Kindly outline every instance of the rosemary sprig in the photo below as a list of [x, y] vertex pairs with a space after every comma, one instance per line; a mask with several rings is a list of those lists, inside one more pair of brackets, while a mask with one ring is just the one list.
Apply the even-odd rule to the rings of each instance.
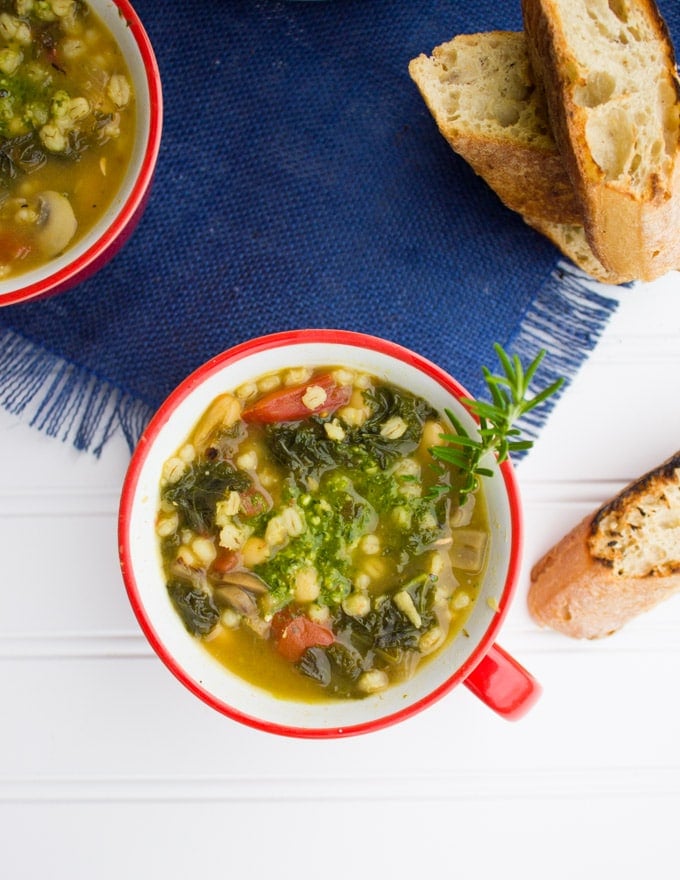
[[[461, 422], [450, 409], [444, 410], [455, 432], [440, 435], [443, 444], [431, 447], [430, 452], [434, 459], [454, 465], [460, 470], [462, 482], [457, 489], [459, 503], [478, 488], [481, 476], [492, 476], [492, 471], [480, 465], [481, 459], [489, 452], [495, 453], [499, 463], [507, 459], [510, 453], [531, 448], [534, 441], [522, 439], [520, 430], [513, 425], [516, 421], [528, 412], [541, 404], [558, 390], [564, 381], [560, 378], [528, 399], [529, 386], [546, 352], [542, 349], [525, 370], [517, 354], [510, 356], [497, 342], [494, 347], [503, 370], [502, 374], [494, 374], [486, 367], [481, 368], [492, 401], [464, 400], [470, 412], [479, 418], [478, 437], [471, 437]], [[431, 491], [433, 497], [438, 497], [452, 488], [447, 484], [434, 485]]]

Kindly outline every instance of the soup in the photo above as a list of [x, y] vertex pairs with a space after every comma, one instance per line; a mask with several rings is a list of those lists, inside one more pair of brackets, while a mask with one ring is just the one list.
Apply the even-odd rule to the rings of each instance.
[[129, 72], [115, 39], [83, 0], [0, 0], [0, 279], [20, 274], [51, 260], [84, 236], [105, 212], [121, 184], [132, 152], [135, 122], [135, 105]]
[[169, 598], [188, 631], [219, 661], [246, 680], [283, 698], [307, 701], [365, 697], [411, 677], [421, 664], [461, 633], [480, 590], [490, 532], [482, 490], [470, 494], [459, 504], [457, 470], [434, 460], [429, 450], [451, 426], [427, 401], [374, 376], [335, 365], [320, 369], [289, 369], [265, 375], [213, 400], [181, 447], [163, 465], [156, 525], [160, 554]]

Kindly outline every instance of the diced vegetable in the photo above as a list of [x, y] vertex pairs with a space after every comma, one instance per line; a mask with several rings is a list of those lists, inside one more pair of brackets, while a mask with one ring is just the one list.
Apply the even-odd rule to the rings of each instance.
[[0, 264], [4, 264], [19, 260], [30, 253], [31, 247], [29, 242], [16, 233], [10, 232], [0, 232]]
[[331, 630], [311, 620], [304, 615], [294, 615], [288, 608], [275, 615], [272, 621], [271, 631], [277, 651], [286, 659], [293, 663], [297, 662], [308, 648], [319, 646], [327, 646], [332, 644], [335, 638]]
[[470, 571], [479, 571], [482, 567], [485, 560], [487, 541], [487, 533], [474, 529], [459, 529], [454, 533], [452, 545], [452, 558], [455, 566], [461, 570]]
[[210, 571], [217, 580], [221, 580], [225, 574], [229, 572], [237, 566], [238, 562], [238, 554], [234, 551], [220, 546], [217, 551], [217, 554], [210, 567]]
[[351, 386], [338, 386], [333, 376], [328, 374], [316, 377], [303, 385], [279, 389], [263, 396], [253, 404], [245, 408], [242, 415], [244, 421], [250, 422], [273, 423], [303, 419], [313, 414], [322, 412], [330, 414], [348, 402], [351, 395]]

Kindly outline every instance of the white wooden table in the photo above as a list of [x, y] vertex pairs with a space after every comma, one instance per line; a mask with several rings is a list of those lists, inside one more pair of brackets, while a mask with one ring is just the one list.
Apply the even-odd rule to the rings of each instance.
[[680, 276], [674, 274], [651, 285], [621, 291], [621, 305], [598, 346], [553, 413], [533, 451], [517, 470], [524, 498], [527, 536], [523, 574], [500, 643], [526, 665], [544, 685], [544, 697], [521, 722], [502, 721], [461, 687], [422, 715], [379, 733], [337, 741], [298, 741], [267, 735], [232, 722], [200, 703], [169, 674], [144, 640], [129, 607], [118, 568], [116, 540], [117, 498], [129, 455], [121, 439], [96, 461], [0, 412], [0, 712], [0, 877], [104, 880], [126, 878], [237, 877], [484, 877], [510, 869], [522, 878], [677, 877], [680, 806], [680, 597], [672, 599], [606, 641], [585, 644], [536, 627], [525, 610], [529, 566], [580, 518], [624, 485], [680, 448]]

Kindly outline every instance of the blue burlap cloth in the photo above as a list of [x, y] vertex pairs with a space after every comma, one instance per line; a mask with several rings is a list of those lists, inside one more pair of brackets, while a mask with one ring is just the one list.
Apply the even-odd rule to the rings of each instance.
[[[231, 345], [260, 334], [299, 327], [341, 327], [381, 335], [417, 350], [455, 375], [474, 395], [482, 392], [481, 364], [495, 367], [494, 342], [528, 357], [547, 347], [545, 381], [555, 374], [572, 377], [593, 348], [616, 304], [615, 288], [591, 292], [560, 260], [554, 248], [509, 211], [443, 140], [406, 70], [410, 59], [461, 32], [522, 27], [518, 0], [330, 0], [324, 3], [260, 0], [137, 0], [135, 6], [155, 47], [163, 80], [166, 122], [150, 206], [130, 242], [96, 277], [57, 297], [0, 310], [0, 402], [39, 429], [99, 454], [108, 438], [121, 430], [132, 447], [153, 410], [187, 373]], [[677, 0], [661, 5], [672, 27], [678, 24]]]

